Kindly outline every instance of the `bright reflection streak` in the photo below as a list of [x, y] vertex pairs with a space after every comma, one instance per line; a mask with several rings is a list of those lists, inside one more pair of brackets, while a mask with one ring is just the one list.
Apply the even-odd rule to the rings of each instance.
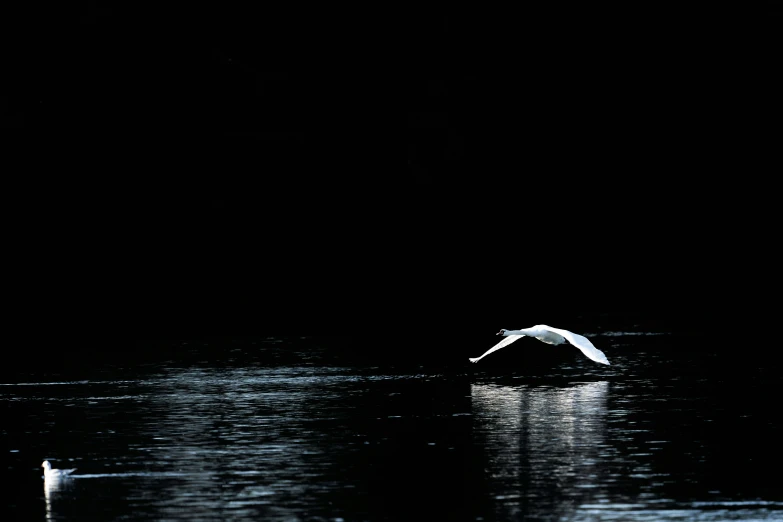
[[[190, 369], [171, 373], [164, 385], [168, 393], [158, 393], [151, 400], [156, 419], [146, 427], [154, 444], [136, 450], [149, 455], [154, 462], [167, 461], [172, 465], [167, 471], [181, 474], [176, 481], [158, 485], [157, 492], [162, 501], [156, 508], [172, 517], [178, 517], [180, 513], [209, 513], [219, 509], [235, 517], [245, 516], [266, 519], [287, 519], [310, 504], [325, 505], [322, 498], [332, 494], [335, 479], [331, 454], [325, 450], [329, 443], [323, 427], [339, 425], [347, 378], [323, 368], [320, 372], [305, 368], [243, 369]], [[346, 491], [353, 485], [345, 484]]]
[[[475, 423], [476, 442], [487, 451], [485, 478], [499, 518], [540, 515], [555, 519], [572, 512], [580, 503], [595, 502], [607, 496], [606, 478], [599, 467], [602, 453], [607, 449], [606, 430], [608, 381], [577, 384], [569, 387], [520, 387], [489, 384], [472, 384], [471, 391]], [[532, 514], [526, 506], [535, 506], [536, 512]]]
[[53, 501], [57, 498], [59, 493], [69, 488], [72, 484], [72, 479], [66, 477], [60, 478], [44, 479], [44, 493], [46, 509], [46, 520], [53, 520], [54, 516], [52, 505]]

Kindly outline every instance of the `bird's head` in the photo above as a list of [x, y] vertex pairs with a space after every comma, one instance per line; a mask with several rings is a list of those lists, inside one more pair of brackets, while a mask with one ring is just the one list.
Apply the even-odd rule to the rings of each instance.
[[504, 329], [502, 329], [495, 335], [503, 335], [505, 336], [508, 330]]
[[45, 460], [41, 465], [42, 468], [47, 469], [51, 469], [51, 466], [48, 460]]

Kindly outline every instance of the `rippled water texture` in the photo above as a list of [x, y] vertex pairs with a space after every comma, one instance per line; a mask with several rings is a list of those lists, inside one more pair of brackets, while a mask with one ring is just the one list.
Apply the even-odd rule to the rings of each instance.
[[[769, 395], [781, 385], [780, 378], [760, 368], [744, 367], [740, 373], [713, 356], [665, 351], [666, 336], [640, 346], [632, 335], [602, 338], [614, 366], [602, 367], [584, 358], [538, 376], [517, 368], [496, 369], [474, 366], [397, 371], [392, 367], [333, 366], [303, 350], [300, 364], [280, 364], [263, 352], [285, 349], [286, 340], [238, 348], [230, 361], [157, 362], [134, 368], [91, 369], [78, 379], [34, 376], [0, 385], [1, 447], [13, 485], [4, 509], [8, 520], [395, 520], [422, 518], [445, 520], [783, 520], [783, 488], [779, 478], [781, 423]], [[57, 468], [78, 468], [72, 480], [44, 483], [39, 465], [46, 458]]]

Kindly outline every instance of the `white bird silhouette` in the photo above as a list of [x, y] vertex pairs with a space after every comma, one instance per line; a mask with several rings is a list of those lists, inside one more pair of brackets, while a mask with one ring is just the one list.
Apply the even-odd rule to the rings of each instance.
[[41, 465], [44, 470], [44, 480], [54, 480], [66, 477], [72, 473], [76, 470], [76, 468], [60, 470], [61, 469], [52, 469], [50, 462], [46, 459]]
[[566, 330], [554, 328], [546, 325], [536, 325], [529, 328], [517, 330], [511, 330], [501, 329], [497, 335], [502, 335], [506, 337], [479, 357], [468, 359], [474, 364], [491, 353], [496, 351], [510, 344], [520, 338], [525, 336], [534, 337], [541, 341], [549, 344], [558, 345], [567, 341], [582, 351], [582, 353], [592, 360], [606, 365], [610, 364], [604, 353], [598, 349], [585, 337]]

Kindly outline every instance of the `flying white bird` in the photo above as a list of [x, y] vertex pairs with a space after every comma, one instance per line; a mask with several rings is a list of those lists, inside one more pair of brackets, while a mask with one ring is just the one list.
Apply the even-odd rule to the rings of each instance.
[[506, 337], [479, 357], [468, 359], [474, 364], [491, 353], [496, 351], [510, 344], [520, 338], [525, 336], [534, 337], [539, 340], [546, 343], [556, 345], [562, 344], [566, 341], [578, 348], [585, 355], [592, 360], [606, 365], [610, 364], [604, 353], [598, 349], [585, 337], [566, 330], [554, 328], [546, 325], [537, 325], [529, 328], [517, 330], [509, 330], [503, 329], [496, 335], [502, 335]]
[[60, 470], [61, 469], [52, 469], [50, 462], [48, 460], [44, 460], [41, 466], [44, 470], [44, 480], [54, 480], [66, 477], [72, 473], [76, 470], [76, 468]]

